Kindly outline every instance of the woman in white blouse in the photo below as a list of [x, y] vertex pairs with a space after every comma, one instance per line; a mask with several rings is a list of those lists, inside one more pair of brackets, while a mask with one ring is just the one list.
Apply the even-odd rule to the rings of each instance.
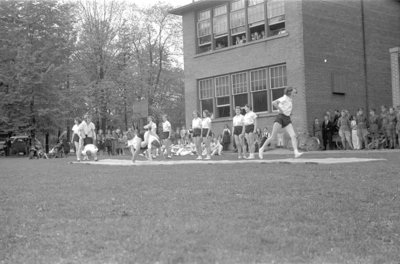
[[202, 158], [201, 153], [202, 155], [201, 144], [201, 136], [202, 120], [199, 112], [195, 110], [192, 115], [193, 116], [192, 123], [193, 137], [193, 141], [196, 147], [196, 152], [198, 156], [197, 160], [198, 159], [201, 160]]
[[232, 133], [234, 136], [235, 143], [238, 151], [238, 159], [242, 159], [245, 152], [244, 144], [243, 140], [244, 134], [244, 117], [241, 113], [241, 108], [240, 106], [236, 106], [235, 110], [236, 114], [233, 118], [233, 129]]

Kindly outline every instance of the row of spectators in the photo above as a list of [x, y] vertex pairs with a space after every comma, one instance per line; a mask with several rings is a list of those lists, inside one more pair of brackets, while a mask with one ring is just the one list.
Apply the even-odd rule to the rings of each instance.
[[370, 109], [368, 116], [362, 107], [353, 115], [349, 111], [344, 109], [340, 111], [336, 110], [332, 116], [328, 110], [325, 114], [322, 122], [316, 117], [313, 124], [313, 136], [320, 138], [322, 150], [339, 148], [348, 149], [373, 149], [388, 148], [390, 149], [399, 148], [400, 138], [400, 105], [396, 109], [393, 107], [387, 107], [382, 105], [379, 113], [374, 109]]

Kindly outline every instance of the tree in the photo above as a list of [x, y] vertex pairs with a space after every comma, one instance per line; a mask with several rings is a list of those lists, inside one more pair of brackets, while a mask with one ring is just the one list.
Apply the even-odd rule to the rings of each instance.
[[0, 71], [2, 85], [0, 107], [2, 114], [0, 118], [0, 127], [7, 131], [21, 131], [34, 133], [40, 127], [43, 131], [59, 126], [63, 116], [63, 110], [58, 103], [64, 96], [62, 89], [65, 88], [67, 76], [62, 73], [68, 63], [68, 59], [71, 53], [74, 40], [73, 27], [74, 20], [73, 13], [74, 4], [49, 1], [13, 1], [7, 0], [0, 2], [0, 33], [2, 37], [0, 41], [0, 54], [7, 54], [5, 57], [1, 56]]

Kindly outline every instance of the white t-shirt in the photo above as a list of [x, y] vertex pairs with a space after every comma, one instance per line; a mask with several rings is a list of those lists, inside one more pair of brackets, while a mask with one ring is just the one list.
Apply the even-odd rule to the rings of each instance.
[[145, 129], [150, 129], [151, 132], [155, 134], [156, 134], [157, 129], [157, 125], [153, 122], [150, 123], [144, 126]]
[[254, 124], [257, 117], [257, 115], [252, 111], [250, 111], [246, 113], [244, 117], [244, 125], [250, 125]]
[[169, 121], [168, 120], [162, 123], [163, 132], [171, 132], [171, 125]]
[[74, 125], [72, 128], [73, 133], [79, 135], [79, 125], [75, 124]]
[[201, 127], [205, 129], [210, 129], [211, 127], [211, 122], [212, 122], [210, 117], [205, 117], [207, 118], [203, 118], [202, 121]]
[[233, 124], [234, 128], [236, 126], [243, 126], [244, 124], [244, 116], [241, 114], [237, 115], [236, 114], [233, 118]]
[[279, 102], [279, 105], [282, 110], [284, 115], [289, 116], [291, 115], [292, 107], [292, 98], [291, 98], [286, 95], [284, 95], [284, 96], [276, 100]]
[[84, 134], [81, 136], [85, 136], [86, 135], [91, 138], [95, 138], [95, 126], [91, 121], [88, 125], [86, 122], [87, 121], [82, 121], [82, 122], [79, 126], [79, 131]]
[[198, 128], [200, 128], [201, 130], [202, 126], [202, 119], [198, 117], [192, 120], [192, 127], [193, 129]]
[[93, 154], [96, 153], [97, 153], [98, 149], [94, 144], [87, 144], [82, 151], [82, 154], [85, 155], [86, 155], [87, 150], [88, 151]]

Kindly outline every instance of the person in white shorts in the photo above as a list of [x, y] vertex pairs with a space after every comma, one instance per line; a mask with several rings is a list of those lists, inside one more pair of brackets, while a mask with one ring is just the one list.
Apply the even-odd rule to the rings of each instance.
[[283, 128], [289, 135], [291, 139], [292, 144], [294, 151], [295, 158], [299, 157], [304, 153], [298, 152], [298, 145], [297, 141], [296, 134], [292, 125], [290, 116], [292, 112], [293, 104], [293, 95], [297, 93], [296, 89], [291, 87], [287, 87], [284, 92], [284, 96], [272, 102], [273, 106], [278, 109], [279, 113], [276, 118], [274, 123], [271, 137], [266, 140], [263, 145], [259, 150], [259, 158], [263, 159], [264, 148], [277, 139], [277, 135], [279, 131]]

